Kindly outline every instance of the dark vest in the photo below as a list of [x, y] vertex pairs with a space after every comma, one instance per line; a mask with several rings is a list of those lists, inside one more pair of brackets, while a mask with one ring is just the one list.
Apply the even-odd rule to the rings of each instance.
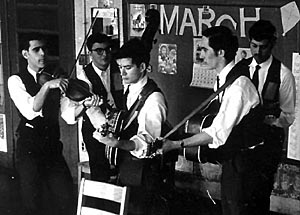
[[[279, 101], [279, 90], [281, 81], [280, 78], [280, 74], [281, 62], [274, 57], [273, 56], [273, 60], [269, 68], [262, 92], [263, 107], [265, 112], [265, 115], [275, 115], [273, 116], [279, 117], [281, 111]], [[253, 58], [249, 58], [244, 60], [243, 60], [238, 63], [237, 66], [243, 65], [247, 65], [249, 66], [252, 61]], [[249, 68], [245, 69], [243, 69], [242, 73], [248, 77], [249, 77]]]
[[264, 86], [262, 91], [263, 103], [264, 110], [266, 115], [273, 115], [277, 117], [279, 117], [281, 111], [280, 107], [279, 98], [279, 90], [281, 81], [280, 78], [280, 71], [281, 65], [280, 61], [273, 57], [273, 60], [269, 69], [268, 72]]
[[[241, 151], [250, 149], [248, 148], [254, 146], [263, 141], [263, 132], [264, 124], [263, 126], [264, 114], [263, 109], [261, 105], [259, 105], [254, 108], [252, 108], [248, 114], [244, 116], [240, 123], [234, 127], [226, 141], [224, 145], [221, 146], [216, 149], [211, 149], [207, 147], [201, 148], [201, 158], [202, 162], [212, 162], [212, 163], [225, 161], [232, 158], [233, 156]], [[226, 78], [226, 82], [233, 75], [240, 74], [240, 76], [245, 76], [249, 78], [249, 72], [246, 72], [248, 68], [247, 64], [237, 64], [230, 72]]]
[[[106, 100], [107, 98], [107, 92], [100, 78], [93, 68], [91, 63], [84, 68], [84, 70], [86, 75], [88, 79], [91, 83], [93, 88], [92, 91], [93, 93], [102, 97]], [[113, 63], [110, 68], [111, 91], [113, 97], [116, 105], [118, 107], [122, 107], [122, 93], [123, 91], [121, 87], [120, 89], [121, 82], [121, 78], [119, 73], [113, 65]], [[92, 135], [95, 130], [86, 113], [84, 113], [83, 116], [83, 121], [82, 132], [85, 137], [92, 137]]]
[[[149, 171], [150, 166], [155, 164], [159, 160], [151, 159], [140, 159], [136, 158], [130, 154], [130, 152], [122, 150], [119, 150], [118, 160], [119, 166], [120, 176], [120, 180], [121, 184], [132, 186], [141, 186], [143, 183], [143, 177], [146, 177], [145, 174], [150, 174], [146, 172]], [[137, 134], [138, 124], [137, 116], [126, 129], [121, 132], [120, 139], [129, 140], [133, 136]], [[156, 84], [152, 79], [148, 79], [148, 80], [142, 91], [140, 95], [141, 95], [142, 99], [146, 100], [149, 95], [154, 92], [161, 92], [161, 91]], [[129, 111], [128, 109], [127, 116], [130, 116], [130, 112], [134, 111], [134, 107], [135, 107], [138, 101], [138, 99], [131, 107]], [[140, 111], [144, 104], [142, 101], [142, 105], [140, 105], [136, 111]], [[147, 97], [142, 97], [145, 96]]]
[[[121, 132], [121, 134], [120, 138], [128, 140], [137, 133], [138, 125], [137, 116], [128, 127], [129, 128], [127, 128]], [[148, 94], [146, 98], [142, 96], [144, 96], [150, 92], [150, 94], [154, 92], [161, 92], [160, 88], [157, 85], [153, 80], [149, 78], [141, 93], [140, 92], [141, 97], [146, 100], [148, 96]], [[131, 112], [132, 112], [138, 101], [137, 99], [134, 104], [131, 107], [126, 114], [128, 116], [129, 116]], [[135, 110], [139, 112], [143, 106], [143, 104], [142, 104]], [[122, 108], [125, 110], [128, 108], [126, 107]], [[126, 105], [125, 103], [124, 105]]]
[[[27, 119], [19, 112], [20, 117], [21, 119], [17, 131], [21, 135], [24, 130], [25, 124], [28, 123], [33, 126], [33, 129], [41, 135], [42, 135], [46, 138], [54, 139], [58, 140], [60, 138], [59, 119], [58, 119], [60, 108], [60, 89], [52, 89], [49, 93], [46, 98], [42, 109], [43, 117], [37, 117], [32, 120]], [[36, 95], [40, 89], [40, 85], [36, 83], [33, 76], [26, 70], [18, 74], [22, 81], [25, 86], [27, 92], [32, 96]]]

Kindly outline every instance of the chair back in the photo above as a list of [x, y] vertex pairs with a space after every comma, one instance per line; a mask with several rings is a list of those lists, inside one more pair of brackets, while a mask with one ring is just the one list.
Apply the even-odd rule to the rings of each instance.
[[[129, 188], [125, 186], [125, 187], [115, 185], [107, 183], [89, 180], [82, 177], [78, 198], [77, 215], [117, 215], [117, 214], [123, 215], [127, 215], [128, 208], [129, 192]], [[119, 213], [115, 213], [100, 209], [96, 208], [88, 207], [83, 205], [85, 195], [87, 196], [110, 201], [115, 202], [120, 204], [120, 209]]]

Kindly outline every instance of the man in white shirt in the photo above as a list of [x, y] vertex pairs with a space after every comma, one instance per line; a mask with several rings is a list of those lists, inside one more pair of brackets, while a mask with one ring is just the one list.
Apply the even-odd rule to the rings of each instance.
[[112, 107], [116, 107], [116, 104], [122, 104], [122, 93], [123, 91], [120, 74], [115, 62], [112, 58], [112, 42], [111, 38], [104, 34], [100, 33], [92, 33], [87, 40], [87, 47], [92, 60], [83, 70], [78, 73], [77, 78], [86, 82], [89, 86], [92, 96], [80, 102], [75, 102], [65, 97], [62, 103], [62, 118], [69, 124], [75, 124], [83, 116], [82, 131], [83, 141], [84, 141], [88, 154], [92, 180], [109, 182], [112, 174], [109, 162], [105, 155], [105, 146], [98, 143], [98, 141], [93, 138], [94, 131], [99, 128], [105, 123], [105, 117], [106, 109], [103, 103], [107, 103]]
[[[130, 202], [133, 206], [129, 214], [157, 214], [154, 209], [157, 205], [155, 201], [160, 192], [162, 180], [159, 170], [160, 164], [157, 159], [146, 159], [149, 154], [149, 147], [156, 138], [161, 136], [162, 127], [167, 118], [167, 105], [163, 94], [154, 81], [147, 76], [147, 68], [149, 63], [150, 55], [146, 50], [142, 41], [136, 38], [125, 43], [118, 52], [116, 56], [116, 60], [120, 70], [124, 86], [124, 90], [128, 92], [124, 109], [127, 109], [128, 114], [124, 121], [125, 122], [119, 138], [115, 137], [112, 133], [105, 136], [100, 135], [99, 133], [94, 135], [99, 141], [107, 145], [118, 149], [118, 161], [117, 165], [119, 170], [119, 180], [121, 184], [131, 186]], [[136, 105], [142, 100], [142, 105]]]
[[[215, 153], [214, 161], [222, 163], [221, 191], [222, 215], [233, 215], [252, 214], [252, 207], [253, 203], [251, 197], [252, 191], [255, 186], [249, 186], [251, 177], [256, 177], [255, 168], [251, 165], [252, 159], [255, 154], [254, 149], [258, 147], [262, 141], [262, 136], [259, 131], [263, 121], [262, 116], [259, 96], [255, 87], [248, 77], [239, 73], [241, 68], [236, 68], [234, 62], [235, 55], [238, 48], [238, 40], [227, 27], [222, 26], [210, 27], [204, 31], [199, 47], [201, 51], [200, 57], [209, 69], [215, 69], [218, 75], [221, 86], [232, 77], [234, 73], [241, 74], [224, 91], [219, 94], [220, 103], [220, 108], [212, 123], [209, 127], [205, 128], [199, 133], [187, 138], [178, 141], [164, 140], [163, 147], [163, 152], [194, 146], [208, 146], [210, 151]], [[201, 155], [206, 156], [204, 151]]]
[[[72, 192], [73, 183], [71, 175], [62, 153], [63, 145], [60, 140], [59, 117], [61, 93], [65, 92], [68, 86], [68, 80], [63, 78], [57, 78], [51, 79], [41, 85], [37, 76], [44, 70], [48, 69], [47, 60], [47, 52], [45, 36], [35, 33], [29, 33], [21, 37], [20, 42], [20, 49], [22, 56], [26, 59], [28, 64], [26, 69], [21, 70], [19, 74], [13, 75], [8, 79], [8, 87], [10, 96], [19, 112], [20, 120], [16, 133], [17, 138], [16, 147], [16, 168], [19, 175], [20, 185], [20, 191], [24, 208], [24, 215], [33, 215], [46, 214], [50, 211], [51, 214], [63, 215], [70, 214], [70, 207], [72, 203]], [[45, 202], [45, 197], [52, 200]], [[52, 75], [53, 70], [49, 70]], [[44, 207], [48, 204], [48, 208]]]
[[[250, 58], [244, 61], [249, 67], [249, 72], [252, 79], [253, 83], [257, 84], [257, 88], [259, 92], [265, 115], [266, 130], [264, 144], [266, 148], [265, 153], [262, 154], [262, 161], [260, 166], [265, 182], [262, 181], [257, 188], [259, 191], [255, 197], [260, 205], [260, 214], [266, 214], [269, 212], [270, 204], [270, 197], [274, 182], [274, 178], [278, 165], [281, 160], [282, 156], [286, 156], [283, 152], [284, 141], [287, 141], [288, 135], [288, 128], [293, 122], [295, 118], [295, 107], [296, 95], [295, 80], [291, 71], [281, 62], [272, 55], [272, 51], [276, 43], [276, 28], [269, 20], [259, 20], [250, 27], [249, 32], [250, 49], [253, 57]], [[256, 71], [255, 71], [256, 67], [260, 68]]]

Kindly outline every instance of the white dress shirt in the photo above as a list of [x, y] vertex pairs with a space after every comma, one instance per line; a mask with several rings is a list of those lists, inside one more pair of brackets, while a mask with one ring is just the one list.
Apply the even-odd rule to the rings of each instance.
[[[75, 124], [78, 120], [80, 118], [76, 118], [75, 114], [75, 110], [77, 106], [81, 105], [82, 102], [75, 102], [71, 100], [66, 97], [63, 97], [61, 101], [62, 118], [68, 123], [66, 124]], [[109, 104], [113, 107], [115, 107], [114, 99], [113, 98], [110, 89], [110, 67], [108, 67], [106, 71], [103, 71], [96, 67], [92, 61], [92, 64], [93, 68], [100, 78], [107, 92], [107, 99], [109, 100]], [[105, 119], [104, 115], [101, 110], [100, 107], [92, 107], [87, 110], [87, 113], [91, 120], [92, 121], [91, 117], [95, 116], [96, 119], [101, 118], [101, 122], [97, 123], [98, 125], [105, 123]], [[89, 85], [90, 91], [91, 93], [92, 91], [92, 85], [88, 78], [87, 78], [86, 74], [84, 70], [82, 70], [77, 74], [77, 78], [84, 81]]]
[[[137, 118], [138, 122], [138, 129], [137, 134], [133, 136], [130, 140], [134, 141], [136, 145], [135, 150], [131, 151], [131, 154], [136, 157], [141, 158], [146, 156], [147, 145], [153, 141], [157, 138], [161, 136], [161, 129], [162, 125], [165, 121], [167, 116], [167, 108], [164, 96], [161, 92], [153, 92], [146, 100], [144, 105], [141, 109], [139, 114]], [[127, 104], [128, 110], [132, 106], [138, 97], [142, 90], [142, 89], [147, 82], [148, 77], [146, 76], [137, 83], [130, 85], [129, 92], [127, 99]], [[124, 90], [126, 90], [128, 86], [124, 86]]]
[[[279, 118], [276, 119], [275, 125], [279, 127], [286, 127], [290, 126], [293, 122], [295, 118], [295, 109], [296, 95], [295, 80], [292, 73], [285, 65], [281, 63], [280, 74], [280, 81], [281, 81], [279, 89], [279, 100], [281, 111]], [[260, 64], [261, 68], [258, 72], [259, 76], [259, 81], [258, 90], [262, 99], [262, 92], [267, 76], [269, 68], [273, 60], [272, 54], [268, 60]], [[254, 58], [249, 66], [250, 76], [252, 79], [256, 65], [258, 65]]]
[[[211, 148], [217, 148], [222, 145], [224, 145], [231, 132], [234, 127], [240, 123], [244, 116], [248, 114], [250, 110], [256, 106], [260, 103], [259, 96], [255, 87], [252, 83], [250, 79], [244, 76], [240, 76], [230, 85], [226, 88], [224, 94], [222, 92], [220, 93], [222, 102], [218, 113], [214, 119], [212, 123], [208, 128], [204, 128], [203, 131], [210, 135], [213, 139], [212, 143], [208, 145]], [[219, 73], [220, 87], [225, 83], [227, 75], [233, 67], [235, 63], [231, 62]]]
[[[25, 118], [29, 120], [32, 120], [38, 116], [43, 116], [42, 113], [42, 108], [41, 110], [37, 112], [33, 110], [34, 96], [33, 97], [27, 92], [24, 84], [21, 79], [18, 75], [13, 75], [9, 77], [8, 82], [8, 88], [10, 96], [16, 107]], [[36, 82], [36, 75], [37, 73], [28, 66], [27, 69], [30, 74], [34, 77], [34, 78]]]

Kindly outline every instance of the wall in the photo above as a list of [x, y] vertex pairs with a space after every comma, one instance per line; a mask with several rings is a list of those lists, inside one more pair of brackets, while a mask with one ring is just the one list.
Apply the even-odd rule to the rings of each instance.
[[[299, 13], [300, 1], [295, 2], [286, 0], [276, 1], [231, 1], [219, 0], [209, 1], [205, 0], [201, 1], [192, 0], [188, 1], [174, 0], [171, 2], [163, 0], [150, 0], [146, 1], [136, 0], [126, 0], [123, 5], [124, 13], [124, 34], [125, 40], [135, 36], [141, 36], [142, 32], [138, 32], [136, 13], [143, 13], [142, 6], [146, 9], [153, 7], [157, 8], [160, 13], [160, 29], [155, 37], [156, 41], [151, 52], [151, 59], [152, 71], [149, 75], [156, 80], [166, 96], [169, 107], [169, 120], [173, 125], [177, 125], [182, 119], [190, 113], [213, 92], [211, 88], [195, 87], [190, 85], [193, 78], [193, 71], [196, 73], [198, 66], [195, 49], [197, 40], [201, 35], [202, 30], [208, 27], [216, 25], [224, 25], [230, 28], [238, 36], [240, 48], [245, 49], [249, 48], [247, 33], [250, 26], [257, 20], [261, 18], [271, 20], [277, 29], [277, 44], [272, 53], [283, 62], [287, 66], [292, 69], [292, 52], [299, 53], [300, 49], [299, 30], [300, 28], [297, 20], [293, 22], [291, 14]], [[274, 190], [272, 198], [272, 210], [290, 214], [299, 214], [298, 183], [299, 172], [294, 169], [299, 167], [299, 162], [291, 162], [294, 164], [285, 164], [291, 160], [285, 159], [282, 165], [287, 167], [289, 170], [288, 178], [284, 172], [288, 170], [279, 168], [276, 182], [278, 186]], [[194, 189], [196, 193], [201, 193], [207, 197], [206, 189], [210, 189], [214, 198], [219, 198], [219, 190], [218, 183], [213, 182], [208, 184], [201, 180], [201, 167], [195, 163], [189, 163], [181, 160], [176, 164], [190, 174], [187, 180], [184, 176], [183, 172], [177, 171], [177, 175], [179, 180], [177, 185], [181, 186], [185, 189], [189, 188]], [[162, 44], [166, 45], [171, 49], [176, 49], [177, 57], [176, 62], [172, 65], [175, 70], [160, 69], [159, 57]], [[291, 2], [295, 5], [287, 11], [283, 11], [281, 7], [285, 6]], [[293, 203], [288, 205], [283, 203], [287, 197]], [[184, 131], [184, 126], [181, 126], [180, 131]], [[209, 78], [213, 77], [213, 72], [211, 72]], [[284, 187], [285, 183], [290, 185]], [[139, 28], [144, 28], [141, 24]]]

